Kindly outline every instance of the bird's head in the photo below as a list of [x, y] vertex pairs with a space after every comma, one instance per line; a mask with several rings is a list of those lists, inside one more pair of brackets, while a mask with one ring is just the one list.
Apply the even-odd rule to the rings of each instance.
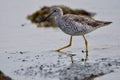
[[48, 15], [54, 16], [54, 17], [63, 15], [63, 12], [61, 8], [57, 7], [52, 7], [50, 11], [50, 14]]
[[57, 17], [61, 17], [63, 14], [63, 12], [61, 8], [57, 7], [52, 7], [49, 14], [43, 19], [43, 21], [47, 20], [50, 16]]

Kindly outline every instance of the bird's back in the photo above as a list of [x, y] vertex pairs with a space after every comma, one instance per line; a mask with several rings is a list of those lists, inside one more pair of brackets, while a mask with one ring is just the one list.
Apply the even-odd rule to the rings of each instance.
[[78, 15], [66, 14], [68, 15], [64, 15], [63, 18], [63, 19], [68, 18], [74, 21], [74, 22], [81, 23], [81, 24], [90, 26], [95, 27], [100, 27], [108, 25], [113, 22], [109, 22], [96, 20], [88, 16]]

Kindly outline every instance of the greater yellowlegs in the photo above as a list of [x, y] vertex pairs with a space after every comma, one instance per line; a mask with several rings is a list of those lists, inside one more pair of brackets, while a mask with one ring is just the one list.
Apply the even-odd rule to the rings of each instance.
[[60, 29], [65, 33], [69, 35], [70, 35], [70, 39], [69, 44], [63, 47], [56, 50], [56, 51], [60, 52], [62, 50], [71, 46], [72, 44], [72, 36], [81, 36], [79, 35], [83, 36], [85, 42], [86, 50], [86, 61], [88, 58], [88, 42], [84, 35], [91, 32], [92, 31], [96, 30], [96, 29], [110, 24], [111, 23], [113, 22], [109, 22], [96, 20], [90, 17], [86, 16], [79, 15], [78, 17], [78, 15], [74, 15], [70, 14], [63, 15], [63, 12], [61, 8], [57, 7], [53, 7], [51, 10], [51, 11], [48, 16], [43, 20], [45, 20], [51, 16], [54, 16], [55, 21]]

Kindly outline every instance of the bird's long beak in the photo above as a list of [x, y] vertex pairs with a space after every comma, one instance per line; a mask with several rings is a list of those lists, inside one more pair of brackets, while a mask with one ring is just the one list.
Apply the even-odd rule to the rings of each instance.
[[45, 18], [41, 20], [42, 21], [40, 22], [45, 21], [54, 13], [54, 11], [50, 13], [45, 17]]

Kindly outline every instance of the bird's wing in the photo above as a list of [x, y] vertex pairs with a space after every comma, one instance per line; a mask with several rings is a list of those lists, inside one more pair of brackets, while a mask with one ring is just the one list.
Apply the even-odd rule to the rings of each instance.
[[64, 15], [63, 19], [64, 17], [67, 18], [68, 18], [75, 22], [79, 23], [83, 25], [86, 25], [94, 27], [100, 26], [104, 26], [106, 23], [106, 25], [112, 23], [110, 22], [99, 21], [87, 16], [85, 16], [79, 15], [81, 16], [77, 15], [67, 14], [68, 15]]

